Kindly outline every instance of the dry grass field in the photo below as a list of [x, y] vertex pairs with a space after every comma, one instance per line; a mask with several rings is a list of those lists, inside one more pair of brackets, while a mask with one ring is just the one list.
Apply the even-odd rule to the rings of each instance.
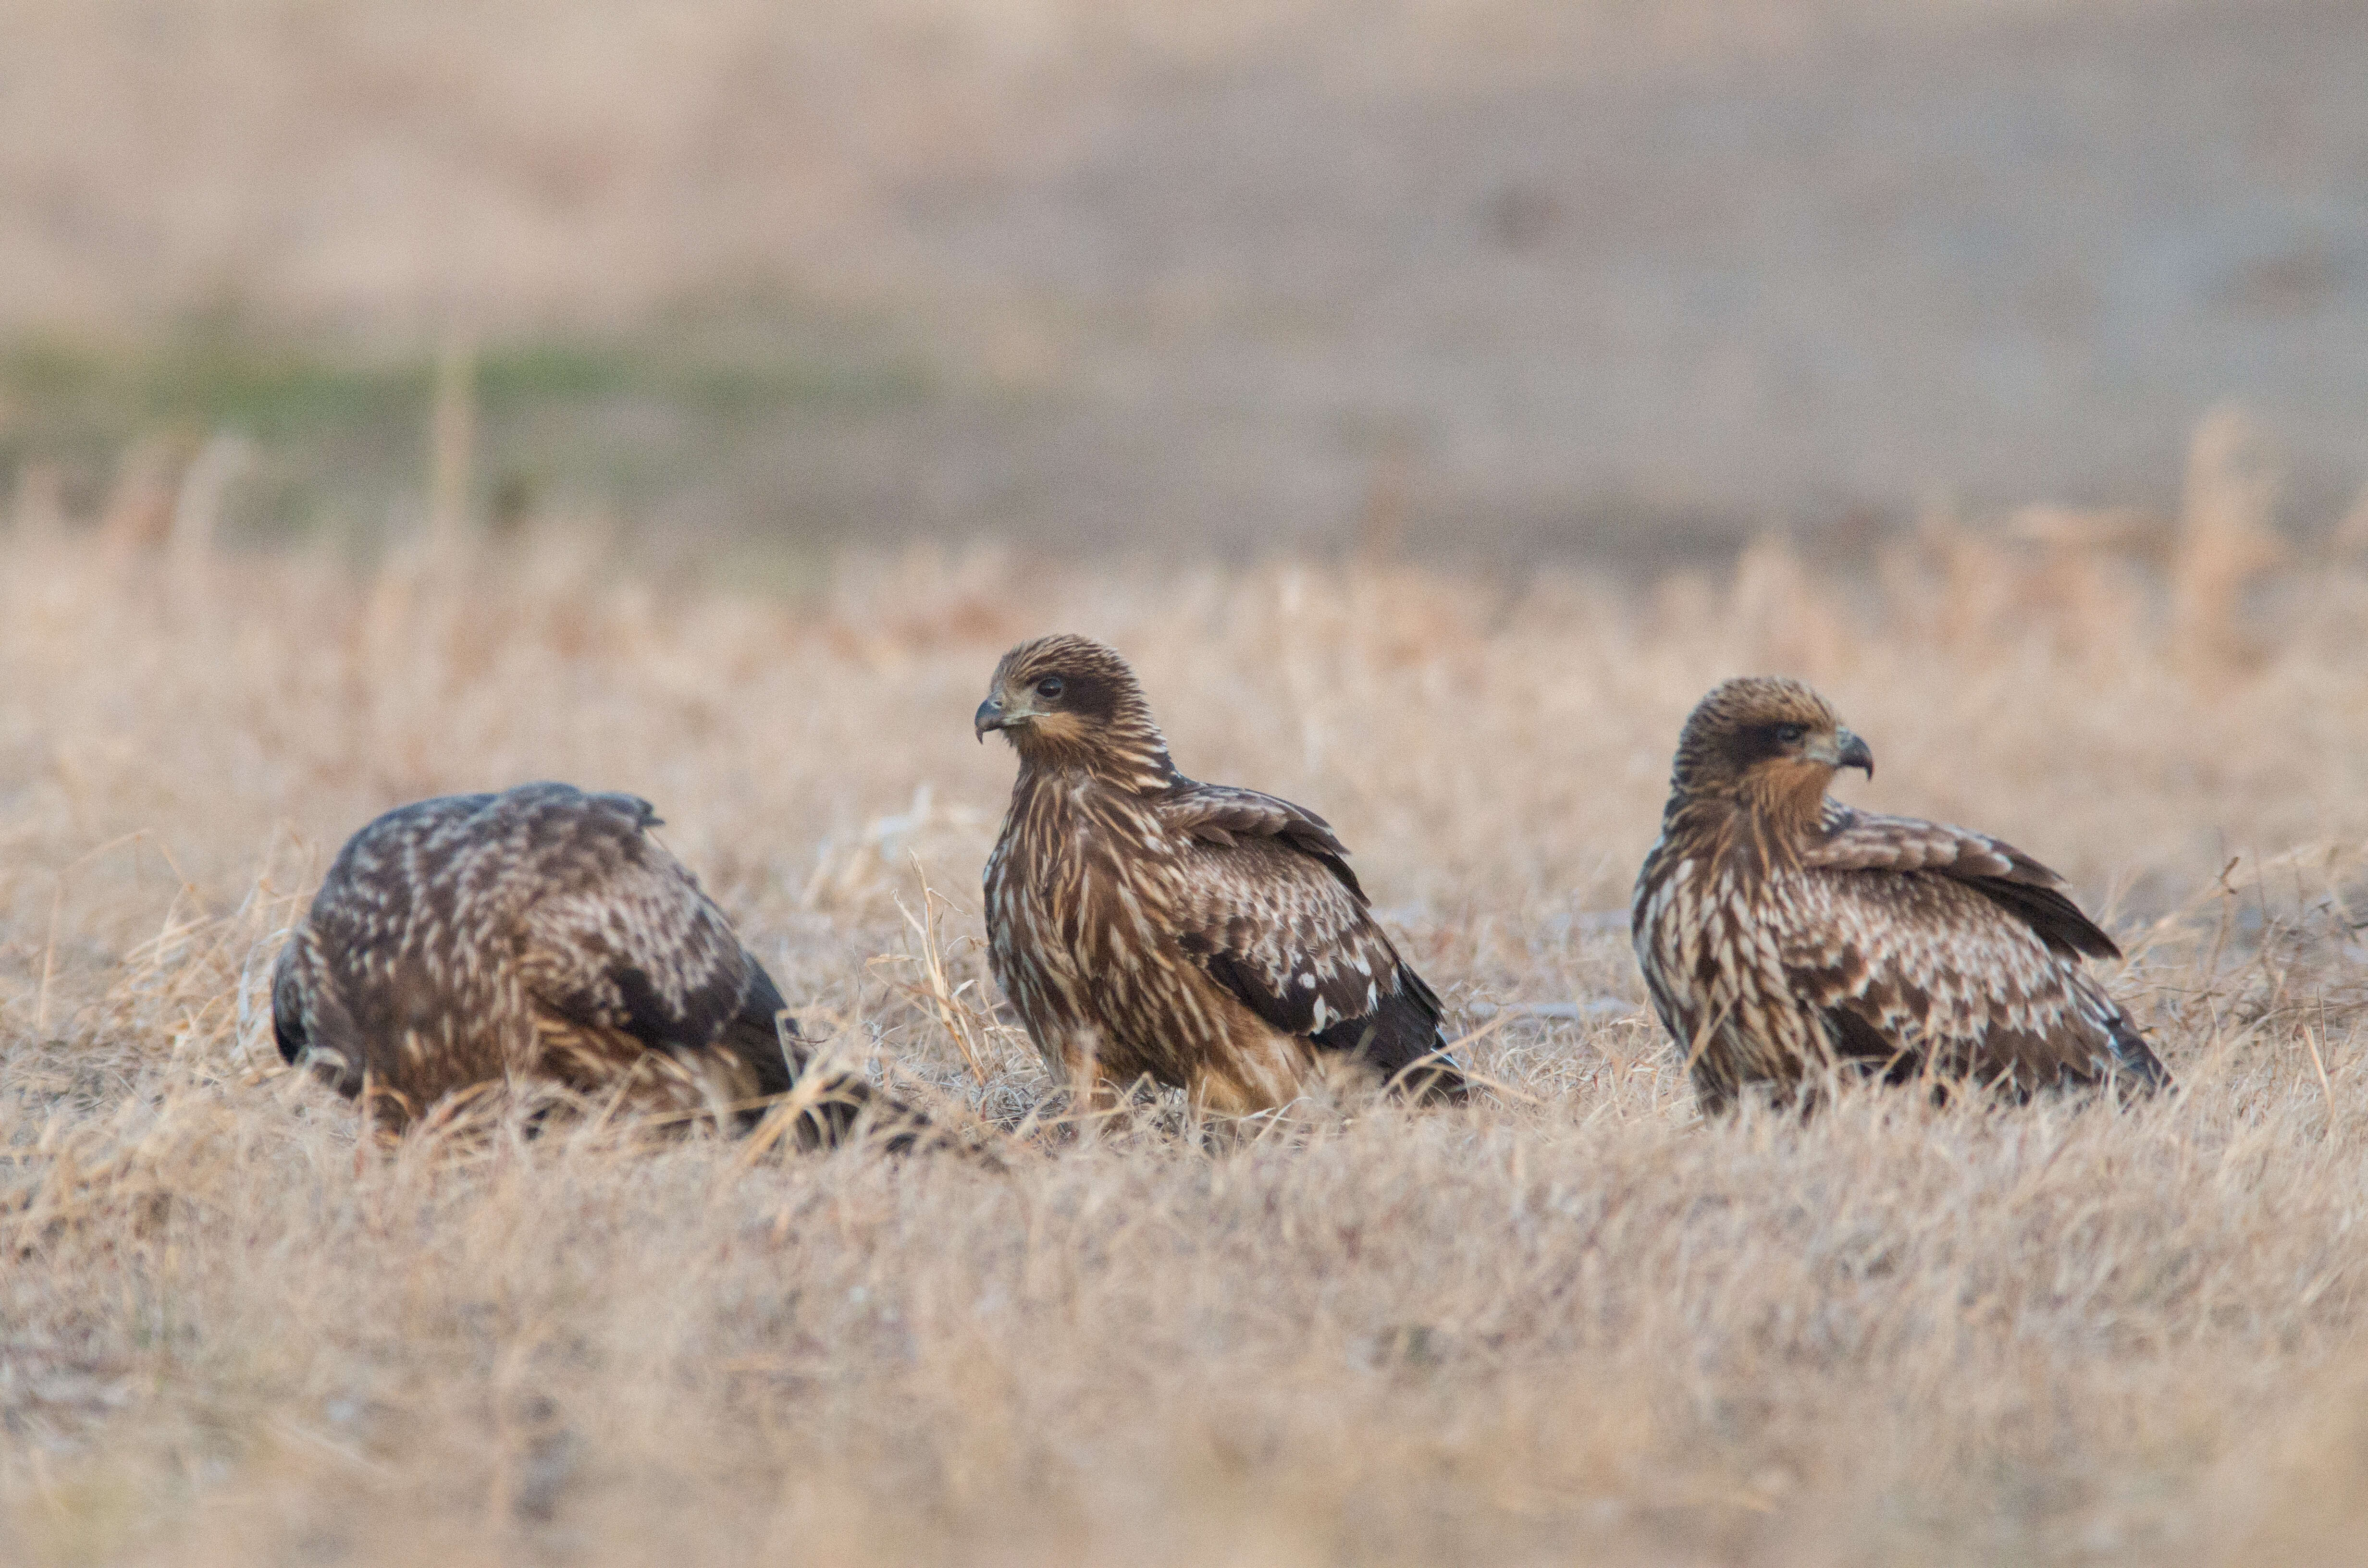
[[[33, 1562], [1891, 1562], [2355, 1561], [2368, 1497], [2368, 574], [2351, 544], [2275, 563], [2238, 441], [2224, 427], [2202, 438], [2180, 529], [2151, 544], [2112, 519], [2032, 513], [2009, 529], [1934, 522], [1829, 579], [1771, 542], [1726, 571], [1643, 585], [1542, 574], [1511, 584], [1366, 560], [1164, 574], [979, 553], [850, 561], [804, 600], [643, 569], [557, 523], [457, 556], [212, 553], [194, 528], [160, 549], [27, 514], [0, 545], [0, 1560]], [[1000, 1163], [597, 1131], [362, 1140], [350, 1108], [278, 1062], [257, 1006], [276, 942], [346, 833], [399, 801], [545, 776], [643, 792], [815, 1035], [995, 1130]], [[1213, 1139], [1163, 1104], [1081, 1140], [983, 977], [976, 882], [1013, 764], [971, 740], [968, 716], [1002, 647], [1054, 626], [1101, 634], [1134, 656], [1187, 770], [1278, 791], [1325, 811], [1497, 1091], [1453, 1112], [1357, 1105]], [[1743, 669], [1797, 672], [1829, 693], [1881, 764], [1851, 799], [1997, 830], [2066, 870], [2131, 954], [2112, 978], [2182, 1084], [2159, 1103], [1937, 1109], [1904, 1093], [1851, 1096], [1807, 1123], [1759, 1111], [1705, 1124], [1641, 1003], [1622, 914], [1683, 711], [1716, 677]]]
[[[882, 1562], [2356, 1563], [2368, 1533], [2368, 10], [2351, 0], [11, 0], [0, 5], [0, 1563]], [[541, 778], [643, 793], [817, 1039], [976, 1130], [992, 1156], [814, 1154], [644, 1127], [430, 1129], [386, 1144], [272, 1050], [263, 984], [281, 937], [346, 835], [396, 802]], [[1740, 671], [1808, 677], [1876, 750], [1850, 801], [1998, 832], [2066, 873], [2129, 952], [2109, 976], [2181, 1084], [2155, 1104], [1936, 1108], [1901, 1093], [1706, 1123], [1643, 1004], [1624, 918], [1686, 709]], [[1465, 1109], [1333, 1104], [1271, 1126], [1207, 1129], [1169, 1100], [1078, 1129], [985, 975], [977, 882], [1014, 767], [970, 722], [1000, 651], [1064, 627], [1131, 654], [1188, 772], [1279, 792], [1323, 812], [1492, 1088]]]

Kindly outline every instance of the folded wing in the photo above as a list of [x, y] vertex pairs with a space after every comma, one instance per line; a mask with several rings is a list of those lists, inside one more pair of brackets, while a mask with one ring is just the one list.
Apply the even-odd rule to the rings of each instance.
[[1456, 1064], [1444, 1054], [1438, 997], [1395, 952], [1346, 862], [1346, 851], [1323, 818], [1269, 795], [1215, 786], [1185, 783], [1159, 803], [1163, 824], [1187, 840], [1190, 869], [1181, 911], [1179, 943], [1212, 978], [1274, 1028], [1307, 1038], [1319, 1048], [1357, 1053], [1392, 1079], [1405, 1073], [1410, 1085], [1428, 1093], [1460, 1094], [1465, 1086]]
[[2030, 1087], [2120, 1077], [2153, 1085], [2168, 1076], [2130, 1018], [2085, 971], [2080, 955], [2118, 956], [2118, 949], [2071, 902], [2059, 877], [2010, 846], [1979, 834], [1905, 819], [1840, 812], [1826, 843], [1804, 857], [1813, 873], [1792, 885], [1804, 906], [1788, 912], [1778, 945], [1788, 984], [1824, 1014], [1838, 1051], [1904, 1075], [1923, 1063]]
[[587, 809], [552, 827], [535, 894], [520, 912], [518, 953], [519, 981], [538, 1009], [570, 1024], [620, 1032], [649, 1050], [677, 1056], [711, 1052], [748, 1074], [755, 1095], [783, 1093], [792, 1078], [794, 1030], [776, 1028], [783, 1006], [777, 988], [689, 874], [646, 833], [649, 807], [628, 796], [593, 796]]
[[1914, 819], [1859, 812], [1828, 801], [1827, 836], [1804, 856], [1806, 865], [1837, 870], [1929, 871], [1959, 881], [2024, 921], [2050, 949], [2066, 955], [2120, 958], [2117, 945], [2075, 905], [2062, 879], [2051, 869], [2002, 840], [1964, 829]]

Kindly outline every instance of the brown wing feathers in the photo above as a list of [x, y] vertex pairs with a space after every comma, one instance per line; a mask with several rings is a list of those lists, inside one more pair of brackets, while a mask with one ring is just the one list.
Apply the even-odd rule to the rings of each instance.
[[1841, 808], [1833, 835], [1804, 851], [1803, 864], [1834, 869], [1928, 870], [1959, 880], [2028, 923], [2050, 947], [2065, 954], [2115, 959], [2122, 957], [2118, 946], [2073, 903], [2060, 876], [2005, 842], [1962, 829], [1911, 819], [1857, 812]]
[[1243, 789], [1205, 784], [1180, 778], [1160, 803], [1164, 817], [1199, 840], [1228, 848], [1246, 839], [1272, 836], [1325, 863], [1353, 896], [1362, 899], [1362, 891], [1348, 861], [1348, 851], [1326, 820], [1315, 813], [1276, 797]]
[[[1323, 819], [1273, 797], [1220, 787], [1190, 785], [1161, 806], [1197, 837], [1232, 850], [1224, 876], [1254, 881], [1255, 888], [1212, 901], [1220, 915], [1183, 928], [1178, 942], [1221, 984], [1277, 1029], [1309, 1038], [1318, 1048], [1360, 1055], [1387, 1077], [1429, 1063], [1439, 1066], [1442, 1089], [1461, 1089], [1448, 1080], [1437, 995], [1406, 966], [1370, 915], [1368, 902], [1345, 860], [1346, 851]], [[1254, 898], [1268, 906], [1257, 915], [1242, 911]], [[1272, 846], [1263, 858], [1258, 852], [1261, 839]]]

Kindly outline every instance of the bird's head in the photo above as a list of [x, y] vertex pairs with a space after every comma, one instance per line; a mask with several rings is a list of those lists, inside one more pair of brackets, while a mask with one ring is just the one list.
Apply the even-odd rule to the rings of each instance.
[[1837, 770], [1856, 767], [1872, 778], [1873, 761], [1867, 744], [1841, 724], [1832, 708], [1808, 686], [1782, 677], [1755, 676], [1727, 680], [1704, 697], [1689, 715], [1681, 733], [1673, 773], [1673, 792], [1681, 799], [1725, 798], [1755, 802], [1774, 811], [1796, 812], [1813, 821]]
[[1164, 738], [1153, 720], [1139, 681], [1123, 657], [1105, 644], [1074, 634], [1055, 634], [1019, 645], [1005, 654], [996, 669], [986, 699], [975, 710], [973, 730], [982, 742], [989, 732], [1000, 731], [1028, 764], [1056, 768], [1077, 768], [1163, 783], [1174, 776]]

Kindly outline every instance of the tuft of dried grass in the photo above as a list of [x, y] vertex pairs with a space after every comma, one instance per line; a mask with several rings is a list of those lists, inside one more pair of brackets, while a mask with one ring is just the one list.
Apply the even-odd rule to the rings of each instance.
[[[2368, 1171], [2368, 581], [2341, 571], [2263, 576], [2283, 608], [2252, 657], [2194, 680], [2162, 571], [2089, 541], [2074, 574], [2059, 542], [1936, 524], [1863, 582], [1827, 578], [1779, 546], [1648, 592], [1575, 574], [1507, 587], [1372, 561], [1168, 575], [1049, 569], [992, 551], [850, 564], [809, 604], [634, 576], [579, 534], [547, 528], [444, 571], [400, 555], [373, 569], [310, 554], [211, 558], [192, 583], [161, 552], [45, 525], [0, 545], [0, 1557], [28, 1562], [608, 1561], [795, 1554], [836, 1562], [2340, 1561], [2354, 1536]], [[1007, 1158], [811, 1156], [595, 1124], [537, 1139], [502, 1123], [381, 1143], [272, 1051], [260, 983], [285, 928], [344, 834], [400, 800], [543, 776], [640, 791], [830, 1049], [1003, 1128]], [[1720, 676], [1774, 667], [1818, 683], [1883, 759], [1867, 804], [1978, 823], [2065, 869], [2131, 954], [2113, 980], [2182, 1081], [2180, 1095], [2124, 1112], [2072, 1099], [1984, 1108], [1857, 1093], [1810, 1122], [1752, 1111], [1706, 1125], [1640, 1000], [1622, 913], [1685, 708]], [[1377, 902], [1502, 1092], [1464, 1111], [1354, 1102], [1219, 1135], [1166, 1099], [1075, 1137], [1039, 1062], [993, 1005], [973, 890], [1012, 764], [971, 742], [966, 717], [1005, 643], [1055, 626], [1107, 636], [1135, 658], [1185, 767], [1304, 800], [1339, 825]]]
[[2183, 657], [2192, 665], [2210, 670], [2258, 657], [2259, 644], [2240, 620], [2245, 592], [2262, 574], [2284, 562], [2291, 553], [2274, 517], [2282, 478], [2267, 436], [2239, 407], [2226, 404], [2205, 416], [2192, 439], [2179, 540], [2173, 564], [2172, 595], [2174, 626]]

